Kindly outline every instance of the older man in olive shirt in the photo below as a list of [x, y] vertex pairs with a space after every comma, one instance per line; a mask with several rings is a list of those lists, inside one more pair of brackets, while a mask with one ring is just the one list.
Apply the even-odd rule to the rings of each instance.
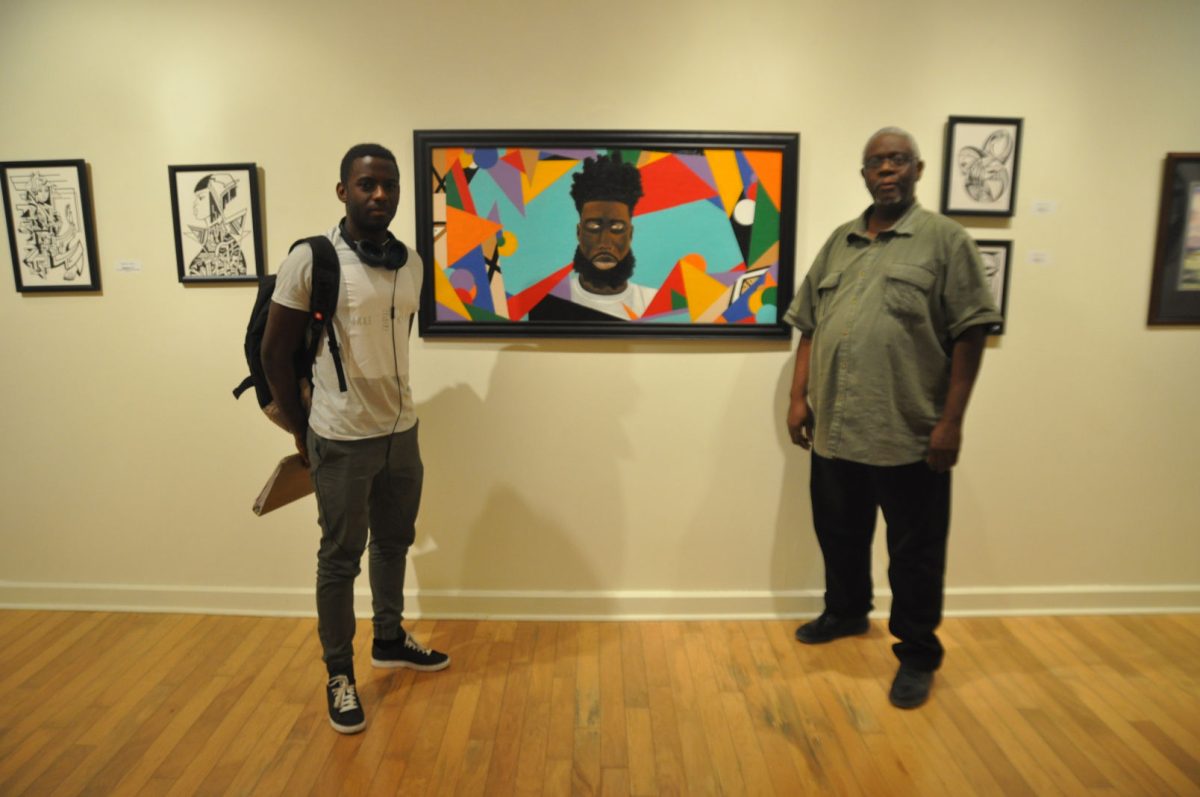
[[944, 651], [934, 632], [941, 620], [950, 498], [950, 468], [957, 462], [965, 407], [981, 361], [986, 325], [1001, 321], [974, 243], [959, 224], [918, 207], [913, 193], [924, 167], [913, 137], [898, 128], [883, 128], [866, 142], [861, 173], [874, 202], [861, 216], [839, 227], [821, 250], [784, 318], [802, 332], [797, 351], [787, 422], [793, 443], [812, 450], [811, 491], [815, 527], [826, 571], [825, 611], [796, 630], [797, 639], [810, 645], [866, 632], [872, 603], [871, 546], [878, 509], [886, 518], [892, 605], [889, 629], [900, 641], [892, 647], [901, 664], [888, 696], [893, 704], [906, 709], [925, 703]]

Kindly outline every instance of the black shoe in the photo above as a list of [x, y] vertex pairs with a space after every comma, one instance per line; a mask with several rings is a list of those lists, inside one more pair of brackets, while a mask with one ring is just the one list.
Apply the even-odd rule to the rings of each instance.
[[843, 637], [864, 634], [869, 630], [869, 621], [867, 617], [842, 619], [824, 611], [819, 617], [797, 628], [795, 635], [797, 640], [806, 644], [816, 644], [825, 643]]
[[365, 728], [365, 716], [358, 699], [355, 683], [352, 675], [339, 674], [331, 676], [327, 684], [327, 697], [331, 726], [340, 733], [350, 734], [359, 732]]
[[436, 671], [446, 668], [450, 663], [449, 655], [426, 648], [414, 640], [411, 635], [405, 632], [404, 638], [395, 640], [374, 640], [372, 647], [372, 666], [383, 668], [405, 668], [423, 671]]
[[893, 706], [904, 709], [916, 708], [926, 702], [931, 690], [934, 675], [932, 671], [919, 670], [902, 664], [899, 669], [892, 684], [889, 694], [889, 699]]

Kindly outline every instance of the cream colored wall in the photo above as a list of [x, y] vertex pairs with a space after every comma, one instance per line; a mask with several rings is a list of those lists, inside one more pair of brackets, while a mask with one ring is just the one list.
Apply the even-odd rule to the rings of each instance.
[[[411, 131], [434, 128], [552, 128], [800, 131], [801, 145], [797, 223], [799, 276], [833, 227], [866, 206], [856, 165], [864, 139], [879, 126], [898, 123], [916, 134], [928, 162], [918, 198], [937, 208], [944, 122], [952, 113], [1025, 118], [1016, 218], [971, 226], [981, 236], [1015, 240], [1008, 333], [989, 348], [969, 414], [963, 458], [956, 477], [948, 604], [955, 611], [1200, 607], [1200, 329], [1148, 329], [1145, 323], [1162, 157], [1169, 151], [1200, 151], [1200, 107], [1195, 103], [1200, 5], [1193, 0], [934, 2], [574, 2], [277, 3], [5, 0], [0, 7], [0, 159], [86, 158], [91, 173], [103, 290], [99, 295], [17, 295], [7, 248], [0, 257], [0, 337], [4, 368], [0, 604], [309, 612], [316, 532], [312, 500], [259, 520], [248, 509], [261, 481], [290, 443], [228, 390], [244, 375], [239, 350], [252, 287], [184, 287], [177, 283], [166, 165], [254, 160], [262, 168], [266, 255], [273, 271], [290, 241], [329, 226], [340, 214], [333, 190], [338, 159], [350, 143], [376, 139], [396, 149], [407, 184], [394, 230], [412, 240]], [[425, 614], [622, 615], [808, 612], [817, 610], [823, 574], [809, 519], [807, 455], [788, 444], [782, 425], [791, 351], [782, 344], [717, 341], [413, 341], [412, 357], [428, 482], [410, 583]], [[1035, 215], [1037, 200], [1057, 202], [1055, 213]], [[119, 261], [140, 262], [141, 272], [118, 272]]]

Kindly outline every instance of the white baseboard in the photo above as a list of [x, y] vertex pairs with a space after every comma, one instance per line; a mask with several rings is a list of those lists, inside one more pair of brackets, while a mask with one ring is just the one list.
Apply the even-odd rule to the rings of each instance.
[[[550, 620], [763, 619], [800, 617], [818, 614], [822, 607], [822, 591], [541, 591], [425, 590], [406, 596], [406, 615], [412, 618]], [[0, 581], [0, 609], [36, 609], [94, 611], [166, 612], [269, 616], [315, 616], [314, 595], [309, 588], [254, 588], [48, 583]], [[978, 616], [1060, 614], [1181, 613], [1200, 612], [1200, 584], [1130, 586], [1092, 585], [1029, 587], [957, 587], [946, 590], [946, 616]], [[370, 597], [364, 587], [356, 592], [356, 612], [362, 617], [370, 617]], [[886, 616], [890, 598], [885, 591], [877, 595], [875, 615]]]

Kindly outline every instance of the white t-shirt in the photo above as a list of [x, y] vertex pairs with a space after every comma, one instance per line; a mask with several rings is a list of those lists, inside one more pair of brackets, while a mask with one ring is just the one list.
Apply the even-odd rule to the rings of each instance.
[[605, 313], [624, 320], [641, 318], [657, 292], [653, 289], [629, 282], [624, 290], [616, 294], [599, 294], [590, 292], [583, 288], [579, 281], [579, 273], [573, 272], [569, 275], [570, 283], [570, 298], [573, 303]]
[[[407, 263], [398, 270], [367, 266], [343, 240], [336, 226], [327, 236], [333, 242], [340, 261], [340, 283], [336, 310], [332, 321], [349, 390], [341, 393], [332, 356], [328, 350], [328, 335], [323, 333], [315, 359], [313, 402], [309, 420], [310, 427], [323, 438], [338, 440], [369, 439], [413, 428], [417, 420], [409, 380], [408, 340], [411, 320], [417, 311], [423, 274], [421, 258], [409, 247]], [[308, 245], [297, 246], [280, 265], [272, 300], [286, 307], [309, 313], [312, 281], [312, 252]]]

